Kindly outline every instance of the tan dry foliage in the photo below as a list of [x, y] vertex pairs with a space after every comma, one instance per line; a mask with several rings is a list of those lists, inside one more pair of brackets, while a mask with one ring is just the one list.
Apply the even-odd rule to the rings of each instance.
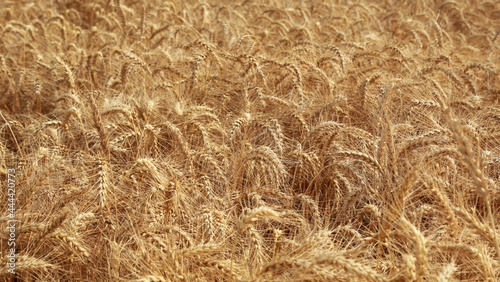
[[[496, 1], [408, 1], [216, 1], [46, 0], [42, 1], [5, 1], [0, 6], [0, 155], [1, 199], [7, 199], [8, 168], [16, 167], [18, 278], [25, 281], [385, 281], [500, 281], [500, 190], [500, 63], [499, 48], [500, 4]], [[7, 208], [0, 209], [0, 247], [8, 248]], [[0, 279], [10, 279], [4, 256], [0, 270]]]

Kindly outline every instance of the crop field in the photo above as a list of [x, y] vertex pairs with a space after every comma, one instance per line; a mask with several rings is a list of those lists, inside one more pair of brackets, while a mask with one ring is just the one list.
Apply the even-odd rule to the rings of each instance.
[[121, 0], [58, 0], [26, 1], [8, 0], [0, 2], [0, 281], [494, 281], [500, 281], [500, 1], [459, 0], [333, 0], [143, 1]]

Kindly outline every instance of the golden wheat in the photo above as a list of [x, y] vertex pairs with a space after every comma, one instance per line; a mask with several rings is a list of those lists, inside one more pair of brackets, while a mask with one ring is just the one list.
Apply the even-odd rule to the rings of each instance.
[[356, 1], [240, 1], [159, 1], [103, 0], [5, 1], [0, 6], [0, 177], [0, 198], [8, 202], [14, 177], [16, 186], [16, 276], [9, 274], [8, 254], [10, 214], [5, 201], [0, 216], [2, 254], [0, 280], [47, 281], [77, 280], [106, 281], [423, 281], [499, 281], [500, 242], [498, 237], [500, 194], [497, 188], [500, 177], [499, 105], [500, 63], [498, 46], [500, 4], [494, 1]]

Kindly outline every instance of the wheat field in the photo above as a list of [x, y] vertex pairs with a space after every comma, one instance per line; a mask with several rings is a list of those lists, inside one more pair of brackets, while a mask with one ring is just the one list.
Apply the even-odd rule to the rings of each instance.
[[[2, 251], [0, 277], [5, 281], [500, 281], [500, 2], [471, 0], [299, 1], [272, 0], [210, 1], [55, 0], [13, 1], [0, 2], [0, 172], [1, 176], [0, 245]], [[15, 275], [9, 265], [9, 239], [8, 179], [16, 178]]]

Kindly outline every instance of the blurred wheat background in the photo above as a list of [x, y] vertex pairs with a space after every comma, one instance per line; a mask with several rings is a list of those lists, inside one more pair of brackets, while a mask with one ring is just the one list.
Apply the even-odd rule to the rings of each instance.
[[24, 281], [498, 281], [500, 277], [500, 88], [499, 65], [500, 1], [387, 0], [383, 1], [294, 1], [274, 0], [218, 1], [46, 0], [42, 1], [4, 1], [0, 6], [0, 169], [1, 179], [0, 242], [2, 253], [0, 276], [6, 282], [12, 278], [6, 266], [7, 232], [7, 171], [15, 159], [18, 165], [17, 205], [17, 277]]

